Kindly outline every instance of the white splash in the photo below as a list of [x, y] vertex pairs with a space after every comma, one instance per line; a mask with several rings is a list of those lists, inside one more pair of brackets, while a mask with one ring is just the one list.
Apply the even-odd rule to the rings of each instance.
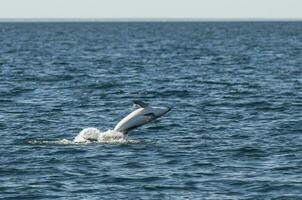
[[95, 128], [84, 128], [73, 140], [61, 139], [63, 140], [53, 141], [36, 141], [38, 140], [29, 141], [30, 144], [60, 144], [64, 145], [73, 144], [84, 144], [95, 143], [116, 144], [134, 144], [139, 142], [136, 140], [131, 140], [127, 138], [127, 136], [122, 133], [112, 130], [108, 130], [102, 133], [99, 129]]
[[128, 140], [126, 136], [123, 133], [112, 130], [108, 130], [104, 132], [101, 132], [99, 129], [95, 128], [85, 128], [74, 138], [73, 142], [78, 143], [89, 143], [93, 142], [104, 143], [137, 143], [137, 141], [132, 140]]
[[84, 129], [75, 137], [73, 141], [77, 143], [83, 143], [91, 141], [98, 141], [98, 139], [101, 133], [97, 128], [86, 128]]

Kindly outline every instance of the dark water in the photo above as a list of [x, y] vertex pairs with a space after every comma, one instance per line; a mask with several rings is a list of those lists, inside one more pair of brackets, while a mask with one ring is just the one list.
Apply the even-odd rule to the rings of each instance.
[[[0, 164], [0, 197], [7, 199], [235, 199], [302, 199], [302, 23], [262, 23], [4, 23], [0, 24]], [[96, 127], [104, 131], [113, 127], [125, 114], [130, 113], [133, 99], [140, 99], [155, 105], [171, 105], [174, 109], [162, 118], [131, 132], [128, 138], [138, 142], [108, 144], [100, 143], [80, 144], [59, 142], [65, 139], [71, 140], [85, 127]]]

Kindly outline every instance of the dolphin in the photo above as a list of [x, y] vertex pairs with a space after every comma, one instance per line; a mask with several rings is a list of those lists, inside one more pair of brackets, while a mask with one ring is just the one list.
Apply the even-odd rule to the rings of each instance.
[[121, 133], [126, 134], [131, 130], [138, 127], [143, 125], [160, 117], [170, 111], [172, 109], [169, 107], [155, 107], [148, 105], [148, 104], [138, 100], [134, 100], [134, 105], [138, 108], [132, 112], [125, 117], [115, 126], [114, 130]]

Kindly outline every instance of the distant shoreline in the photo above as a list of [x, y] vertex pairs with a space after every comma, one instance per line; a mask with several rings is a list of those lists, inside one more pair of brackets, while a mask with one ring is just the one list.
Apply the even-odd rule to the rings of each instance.
[[302, 22], [302, 18], [0, 18], [0, 22]]

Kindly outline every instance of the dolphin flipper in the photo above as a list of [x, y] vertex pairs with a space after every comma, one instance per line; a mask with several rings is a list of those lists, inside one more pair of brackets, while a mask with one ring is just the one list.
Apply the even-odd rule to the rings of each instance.
[[134, 100], [133, 102], [134, 104], [140, 106], [138, 107], [144, 108], [148, 106], [148, 104], [143, 102], [139, 100]]

